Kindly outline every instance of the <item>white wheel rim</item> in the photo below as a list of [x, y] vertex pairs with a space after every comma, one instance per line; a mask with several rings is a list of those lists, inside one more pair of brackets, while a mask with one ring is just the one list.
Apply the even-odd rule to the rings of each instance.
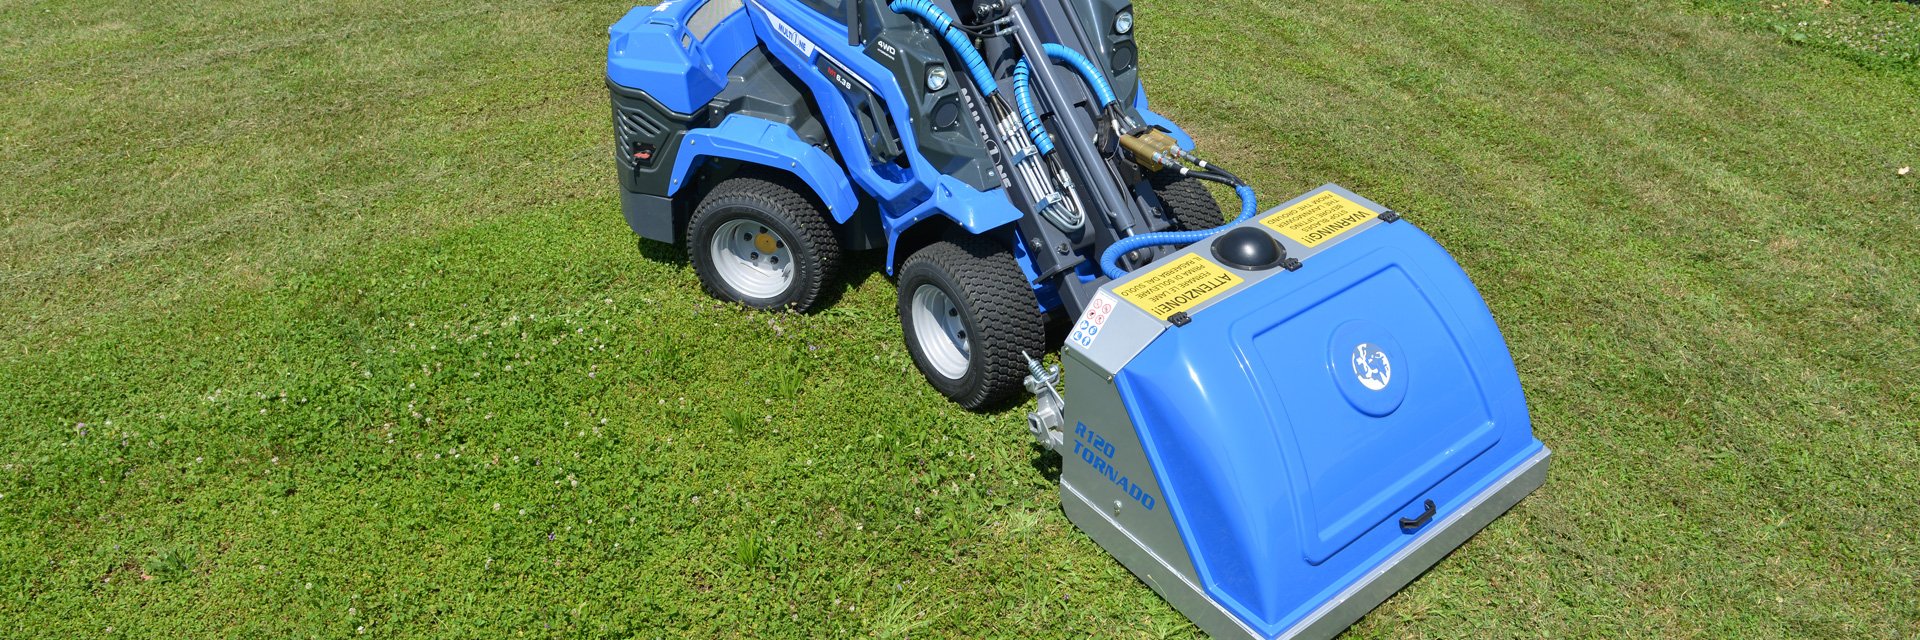
[[790, 287], [795, 277], [792, 248], [789, 241], [771, 227], [750, 219], [738, 219], [723, 223], [710, 239], [710, 256], [714, 269], [727, 286], [746, 297], [760, 299], [776, 298]]
[[915, 338], [929, 364], [944, 377], [957, 380], [965, 376], [970, 360], [970, 337], [958, 309], [946, 292], [931, 284], [922, 284], [913, 294], [911, 309]]

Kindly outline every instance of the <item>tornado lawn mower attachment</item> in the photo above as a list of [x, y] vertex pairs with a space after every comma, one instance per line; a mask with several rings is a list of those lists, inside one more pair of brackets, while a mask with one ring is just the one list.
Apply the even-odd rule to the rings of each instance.
[[[899, 279], [897, 310], [910, 354], [933, 387], [969, 410], [1003, 405], [1023, 389], [1038, 397], [1027, 426], [1041, 444], [1062, 455], [1061, 496], [1067, 517], [1200, 627], [1218, 638], [1309, 638], [1335, 635], [1542, 484], [1550, 452], [1533, 437], [1519, 381], [1499, 330], [1464, 271], [1430, 238], [1392, 211], [1330, 184], [1262, 213], [1247, 182], [1200, 157], [1181, 128], [1151, 110], [1137, 75], [1133, 7], [1123, 0], [672, 0], [632, 10], [609, 30], [608, 69], [622, 210], [630, 229], [645, 238], [683, 244], [698, 276], [714, 296], [756, 308], [810, 310], [826, 296], [845, 251], [885, 249], [887, 271]], [[1048, 317], [1073, 319], [1058, 368], [1041, 366]], [[1202, 181], [1232, 188], [1241, 208], [1228, 222]]]

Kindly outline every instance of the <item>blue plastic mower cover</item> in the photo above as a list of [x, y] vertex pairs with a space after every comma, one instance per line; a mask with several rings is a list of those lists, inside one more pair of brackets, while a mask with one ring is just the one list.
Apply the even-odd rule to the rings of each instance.
[[1431, 238], [1392, 211], [1329, 184], [1104, 286], [1072, 330], [1063, 354], [1068, 405], [1059, 426], [1036, 434], [1063, 455], [1062, 500], [1069, 518], [1214, 638], [1318, 638], [1336, 635], [1542, 484], [1551, 454], [1533, 435], [1522, 389], [1507, 347], [1486, 305], [1459, 265]]

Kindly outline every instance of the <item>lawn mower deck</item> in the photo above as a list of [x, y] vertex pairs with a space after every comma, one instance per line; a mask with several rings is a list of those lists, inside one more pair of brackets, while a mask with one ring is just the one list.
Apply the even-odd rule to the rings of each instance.
[[[1109, 284], [1075, 327], [1062, 354], [1068, 402], [1062, 416], [1036, 415], [1030, 429], [1063, 457], [1060, 496], [1067, 516], [1144, 581], [1215, 638], [1315, 638], [1336, 635], [1543, 483], [1551, 452], [1533, 437], [1518, 378], [1490, 314], [1461, 270], [1429, 237], [1384, 208], [1330, 184]], [[1231, 258], [1251, 252], [1220, 249], [1243, 227], [1285, 248], [1273, 265], [1247, 270]]]

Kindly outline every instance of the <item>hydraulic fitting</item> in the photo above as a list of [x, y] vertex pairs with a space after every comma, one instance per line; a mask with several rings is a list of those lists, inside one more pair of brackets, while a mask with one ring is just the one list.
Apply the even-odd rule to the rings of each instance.
[[1180, 168], [1179, 160], [1183, 151], [1172, 137], [1156, 129], [1143, 127], [1129, 134], [1120, 136], [1119, 143], [1134, 155], [1134, 161], [1150, 171], [1162, 168]]

